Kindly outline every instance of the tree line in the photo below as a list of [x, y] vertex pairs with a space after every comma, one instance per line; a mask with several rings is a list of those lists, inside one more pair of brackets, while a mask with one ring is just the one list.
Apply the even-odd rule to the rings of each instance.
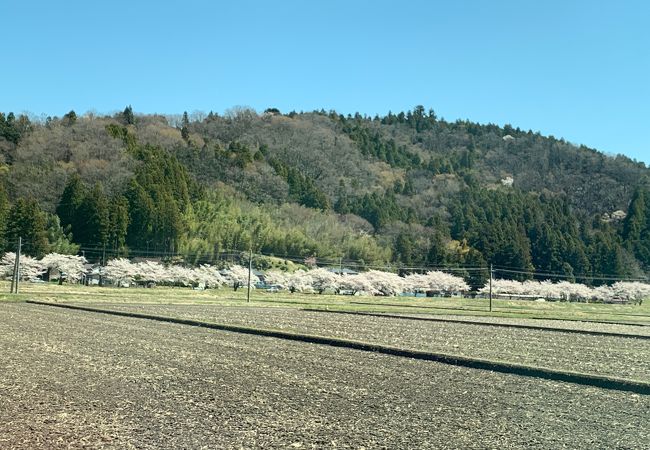
[[[0, 221], [3, 248], [14, 249], [18, 235], [24, 238], [27, 251], [37, 256], [51, 251], [68, 252], [93, 248], [96, 254], [131, 255], [146, 250], [153, 254], [180, 255], [190, 262], [212, 262], [223, 250], [255, 250], [276, 256], [338, 258], [400, 266], [462, 266], [485, 267], [490, 263], [524, 273], [511, 275], [524, 281], [532, 270], [556, 275], [558, 279], [595, 280], [601, 276], [638, 277], [650, 268], [650, 210], [646, 167], [621, 157], [609, 158], [592, 150], [510, 126], [482, 125], [464, 121], [448, 122], [420, 106], [405, 112], [372, 117], [324, 112], [283, 114], [274, 108], [262, 116], [246, 109], [194, 118], [186, 113], [176, 119], [135, 114], [130, 106], [112, 117], [87, 117], [71, 112], [33, 124], [28, 117], [0, 114], [0, 150], [2, 154]], [[539, 186], [540, 176], [526, 168], [535, 165], [553, 185]], [[466, 273], [471, 285], [481, 287], [485, 275]], [[627, 218], [604, 218], [603, 212], [627, 210]], [[500, 184], [503, 176], [515, 177], [514, 187]]]

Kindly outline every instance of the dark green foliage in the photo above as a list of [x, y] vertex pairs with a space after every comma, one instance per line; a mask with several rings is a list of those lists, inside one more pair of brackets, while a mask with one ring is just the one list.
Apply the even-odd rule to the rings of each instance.
[[182, 118], [181, 133], [182, 138], [186, 141], [189, 141], [189, 122], [188, 113], [185, 111]]
[[141, 163], [136, 170], [134, 179], [130, 182], [125, 195], [128, 202], [129, 217], [126, 242], [131, 246], [141, 248], [144, 243], [152, 244], [153, 248], [162, 251], [170, 251], [176, 247], [185, 229], [182, 214], [190, 205], [192, 200], [198, 199], [200, 195], [200, 190], [190, 178], [185, 167], [173, 156], [159, 148], [145, 145], [134, 147], [134, 155]]
[[127, 127], [112, 123], [105, 126], [107, 133], [114, 138], [122, 140], [129, 150], [135, 151], [136, 143], [136, 139], [134, 135], [130, 133]]
[[7, 225], [7, 221], [10, 210], [10, 206], [4, 185], [0, 183], [0, 248], [6, 248], [5, 234]]
[[79, 209], [87, 194], [87, 189], [78, 174], [74, 173], [69, 177], [58, 205], [56, 209], [56, 213], [60, 219], [62, 226], [74, 229], [81, 229], [82, 225], [79, 215]]
[[650, 203], [650, 193], [644, 188], [637, 188], [633, 194], [623, 226], [622, 236], [628, 249], [632, 252], [645, 268], [650, 268]]
[[31, 124], [27, 116], [22, 115], [21, 114], [17, 120], [13, 112], [8, 113], [5, 118], [5, 114], [0, 112], [0, 138], [3, 138], [12, 143], [17, 144], [25, 134], [29, 132], [31, 128]]
[[387, 163], [392, 166], [405, 168], [418, 166], [421, 162], [418, 155], [407, 150], [406, 146], [398, 146], [393, 139], [384, 139], [378, 130], [371, 130], [369, 126], [358, 116], [351, 120], [340, 116], [339, 119], [342, 131], [348, 135], [358, 146], [363, 155], [371, 156]]
[[111, 201], [109, 207], [109, 231], [108, 242], [113, 251], [123, 253], [125, 250], [129, 221], [129, 201], [123, 196], [118, 196]]
[[415, 212], [402, 206], [396, 196], [392, 192], [384, 194], [373, 193], [364, 195], [363, 197], [352, 199], [341, 199], [337, 205], [337, 212], [344, 213], [352, 212], [366, 219], [378, 230], [388, 223], [396, 221], [411, 222], [416, 221]]
[[15, 251], [20, 236], [23, 242], [23, 253], [36, 257], [42, 257], [49, 251], [49, 247], [47, 239], [47, 224], [45, 214], [40, 208], [37, 201], [32, 198], [21, 198], [16, 201], [10, 209], [7, 221], [6, 238], [7, 238], [6, 247], [8, 251]]
[[101, 185], [97, 184], [90, 191], [85, 185], [77, 174], [72, 174], [69, 179], [57, 208], [57, 213], [61, 220], [61, 226], [65, 233], [70, 233], [73, 241], [86, 247], [109, 248], [115, 251], [124, 250], [129, 216], [129, 206], [127, 200], [121, 195], [111, 199], [106, 196]]
[[46, 213], [46, 231], [48, 243], [48, 251], [61, 254], [77, 254], [80, 248], [79, 244], [74, 244], [70, 227], [62, 227], [58, 215]]
[[93, 246], [104, 247], [108, 243], [111, 224], [109, 213], [109, 199], [105, 194], [101, 185], [97, 184], [90, 190], [85, 186], [77, 174], [73, 174], [69, 178], [58, 206], [57, 213], [64, 228], [71, 230], [74, 242], [86, 246]]
[[452, 204], [452, 238], [465, 239], [489, 261], [502, 268], [525, 271], [533, 269], [542, 272], [559, 275], [558, 279], [588, 281], [592, 277], [621, 277], [630, 275], [623, 262], [623, 250], [614, 230], [604, 224], [599, 224], [599, 229], [593, 230], [577, 227], [582, 222], [571, 209], [566, 198], [546, 195], [536, 196], [515, 191], [475, 191], [469, 190], [462, 193], [458, 200]]
[[122, 114], [122, 118], [125, 125], [134, 125], [135, 123], [135, 118], [131, 105], [130, 105], [125, 108], [125, 109]]
[[[592, 274], [596, 277], [611, 277], [613, 278], [631, 276], [630, 271], [624, 262], [623, 251], [617, 240], [617, 236], [610, 230], [606, 229], [596, 231], [591, 239], [587, 250], [592, 266]], [[606, 280], [594, 280], [594, 284], [606, 284]]]
[[71, 110], [71, 111], [65, 114], [62, 119], [62, 124], [65, 126], [71, 126], [75, 124], [77, 120], [77, 116], [74, 110]]
[[86, 194], [77, 211], [77, 227], [73, 229], [73, 234], [76, 242], [85, 245], [95, 245], [105, 247], [108, 242], [110, 226], [109, 217], [109, 202], [101, 186], [97, 184]]
[[289, 187], [289, 195], [292, 200], [302, 205], [312, 208], [323, 210], [328, 210], [331, 206], [328, 197], [317, 187], [312, 179], [306, 175], [302, 174], [298, 169], [284, 163], [278, 159], [273, 159], [268, 162], [282, 178], [285, 179]]
[[144, 188], [134, 179], [130, 182], [125, 195], [129, 206], [129, 221], [127, 231], [127, 244], [137, 248], [142, 248], [144, 243], [148, 247], [150, 242], [154, 241], [154, 222], [156, 213], [154, 204], [152, 199]]
[[234, 141], [229, 144], [228, 149], [232, 156], [231, 157], [237, 167], [244, 168], [249, 164], [253, 162], [253, 156], [251, 151], [247, 145], [237, 141]]

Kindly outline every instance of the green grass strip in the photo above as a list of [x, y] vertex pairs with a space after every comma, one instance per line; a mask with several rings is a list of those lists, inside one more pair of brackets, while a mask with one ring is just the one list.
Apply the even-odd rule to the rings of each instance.
[[474, 358], [451, 354], [413, 350], [353, 340], [275, 330], [207, 322], [163, 316], [112, 310], [65, 304], [28, 300], [26, 303], [133, 318], [152, 320], [163, 322], [193, 326], [252, 335], [276, 338], [307, 343], [318, 344], [422, 360], [475, 369], [487, 370], [502, 373], [563, 382], [621, 391], [627, 391], [650, 396], [650, 383], [613, 377], [515, 364], [507, 362]]

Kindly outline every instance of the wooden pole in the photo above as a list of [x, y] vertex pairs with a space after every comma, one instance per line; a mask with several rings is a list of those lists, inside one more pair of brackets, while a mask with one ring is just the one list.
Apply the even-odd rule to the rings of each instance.
[[247, 302], [250, 302], [251, 286], [251, 282], [252, 262], [252, 249], [251, 247], [249, 254], [248, 277]]
[[16, 278], [17, 270], [17, 261], [18, 249], [15, 254], [14, 265], [12, 275], [10, 290], [10, 293], [14, 294]]
[[16, 271], [15, 292], [17, 295], [19, 291], [20, 273], [20, 260], [22, 243], [22, 239], [23, 238], [19, 237], [18, 246], [18, 250], [16, 256]]
[[489, 288], [489, 310], [491, 313], [492, 309], [492, 287], [493, 269], [492, 264], [490, 264], [490, 269]]

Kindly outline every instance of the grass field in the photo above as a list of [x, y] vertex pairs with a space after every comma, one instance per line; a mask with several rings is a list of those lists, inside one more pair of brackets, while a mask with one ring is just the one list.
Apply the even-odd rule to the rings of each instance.
[[[493, 300], [493, 311], [488, 312], [488, 300], [484, 299], [344, 296], [290, 293], [285, 292], [271, 293], [253, 289], [249, 306], [268, 307], [312, 308], [343, 311], [425, 314], [443, 314], [521, 318], [616, 322], [643, 325], [650, 325], [650, 300], [638, 305], [569, 303], [565, 302], [540, 302], [516, 300]], [[0, 301], [14, 301], [32, 299], [56, 302], [94, 302], [144, 304], [212, 304], [224, 306], [240, 306], [246, 303], [246, 290], [240, 289], [236, 292], [226, 288], [214, 290], [198, 291], [187, 288], [126, 288], [88, 287], [77, 285], [62, 285], [39, 283], [21, 283], [21, 294], [9, 295], [9, 284], [3, 281], [0, 285]]]

